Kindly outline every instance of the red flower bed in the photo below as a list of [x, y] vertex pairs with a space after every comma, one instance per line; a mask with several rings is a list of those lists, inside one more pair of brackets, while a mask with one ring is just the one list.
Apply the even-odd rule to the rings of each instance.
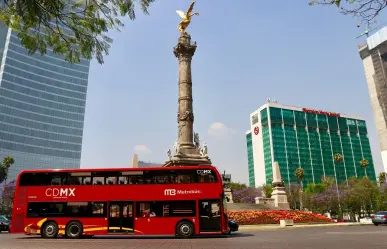
[[240, 225], [247, 225], [270, 224], [279, 224], [280, 220], [291, 219], [296, 223], [319, 223], [332, 222], [332, 220], [324, 216], [307, 212], [301, 211], [284, 211], [280, 210], [266, 211], [256, 211], [253, 210], [249, 211], [236, 211], [227, 213], [229, 218], [234, 220]]

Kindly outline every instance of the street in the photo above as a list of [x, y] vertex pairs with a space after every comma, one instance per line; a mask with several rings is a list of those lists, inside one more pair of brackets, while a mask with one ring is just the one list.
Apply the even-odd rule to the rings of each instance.
[[300, 228], [290, 228], [274, 230], [267, 230], [245, 231], [236, 233], [228, 237], [211, 237], [187, 239], [180, 239], [164, 237], [131, 238], [125, 237], [100, 237], [89, 239], [74, 240], [64, 239], [59, 239], [53, 240], [21, 235], [9, 234], [4, 233], [0, 234], [0, 249], [69, 249], [81, 249], [110, 248], [108, 249], [123, 248], [127, 249], [134, 248], [144, 248], [151, 249], [155, 248], [182, 249], [188, 248], [193, 249], [211, 248], [234, 249], [238, 248], [249, 249], [285, 249], [289, 248], [306, 249], [337, 249], [345, 248], [358, 249], [371, 249], [386, 248], [387, 240], [387, 226], [377, 226], [369, 225], [365, 226], [322, 227]]

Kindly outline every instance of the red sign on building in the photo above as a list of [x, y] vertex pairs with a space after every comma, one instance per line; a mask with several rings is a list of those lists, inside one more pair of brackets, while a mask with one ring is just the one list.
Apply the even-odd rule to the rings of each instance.
[[340, 117], [340, 114], [338, 113], [333, 112], [329, 112], [318, 110], [303, 108], [302, 110], [307, 113], [319, 114], [323, 115], [332, 116]]
[[254, 130], [254, 134], [257, 135], [259, 134], [259, 127], [255, 127]]

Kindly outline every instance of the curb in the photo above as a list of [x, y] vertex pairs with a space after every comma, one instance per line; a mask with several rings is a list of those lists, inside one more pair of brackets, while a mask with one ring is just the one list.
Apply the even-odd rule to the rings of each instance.
[[272, 230], [281, 229], [298, 228], [317, 227], [331, 227], [350, 226], [358, 226], [367, 225], [371, 225], [373, 224], [356, 223], [358, 222], [352, 223], [353, 222], [349, 223], [329, 223], [309, 224], [296, 224], [293, 226], [284, 227], [280, 227], [279, 224], [258, 225], [240, 225], [239, 227], [239, 231], [254, 230]]

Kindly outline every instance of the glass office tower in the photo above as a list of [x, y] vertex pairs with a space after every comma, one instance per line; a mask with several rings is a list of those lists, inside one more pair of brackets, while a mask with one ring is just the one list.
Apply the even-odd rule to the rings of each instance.
[[[247, 138], [247, 147], [251, 144], [252, 149], [248, 151], [248, 156], [253, 158], [253, 164], [249, 158], [249, 179], [254, 177], [254, 186], [265, 184], [270, 184], [272, 180], [272, 165], [276, 160], [279, 164], [281, 175], [286, 184], [298, 182], [294, 173], [297, 168], [303, 168], [305, 173], [303, 183], [319, 183], [324, 176], [336, 178], [339, 183], [344, 181], [353, 176], [360, 177], [366, 176], [376, 181], [375, 173], [365, 120], [358, 117], [353, 117], [341, 114], [282, 105], [277, 103], [268, 103], [250, 115], [251, 123], [251, 143]], [[363, 158], [369, 162], [365, 169], [361, 167], [360, 162]], [[334, 159], [336, 154], [343, 156], [341, 162]]]
[[46, 55], [29, 55], [21, 45], [16, 33], [4, 25], [0, 23], [0, 54], [1, 58], [0, 79], [0, 158], [9, 155], [14, 156], [15, 164], [10, 168], [8, 181], [13, 180], [21, 170], [28, 169], [57, 168], [79, 168], [80, 164], [84, 119], [89, 68], [90, 61], [84, 59], [78, 64], [68, 64], [61, 56], [54, 54], [49, 48]]

